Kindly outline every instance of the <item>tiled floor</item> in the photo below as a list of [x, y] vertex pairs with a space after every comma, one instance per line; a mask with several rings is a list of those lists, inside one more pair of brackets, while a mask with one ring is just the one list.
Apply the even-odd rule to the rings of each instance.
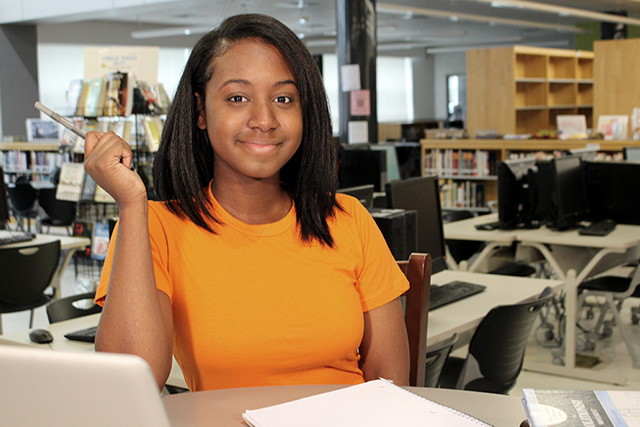
[[[640, 369], [634, 369], [628, 351], [621, 338], [618, 329], [614, 327], [613, 333], [610, 337], [602, 339], [595, 339], [595, 349], [591, 351], [585, 351], [581, 353], [598, 357], [602, 361], [591, 369], [596, 371], [609, 373], [613, 376], [626, 377], [626, 383], [622, 385], [615, 385], [575, 379], [527, 371], [521, 373], [515, 386], [509, 394], [516, 396], [521, 396], [521, 388], [588, 389], [613, 389], [640, 390]], [[559, 350], [544, 347], [537, 342], [536, 335], [542, 335], [541, 331], [537, 334], [532, 334], [526, 353], [526, 360], [552, 364], [554, 359], [553, 352]], [[622, 317], [636, 347], [636, 351], [640, 353], [640, 325], [631, 325], [630, 307], [640, 305], [640, 299], [628, 299], [623, 306]], [[29, 312], [23, 312], [2, 315], [4, 333], [9, 333], [27, 328], [29, 321]], [[84, 291], [87, 281], [76, 281], [72, 263], [63, 274], [61, 293], [65, 296]], [[36, 309], [34, 327], [44, 326], [48, 323], [44, 307]], [[579, 339], [576, 347], [580, 350], [583, 340]], [[459, 353], [465, 351], [461, 349]], [[589, 322], [584, 323], [588, 326]]]

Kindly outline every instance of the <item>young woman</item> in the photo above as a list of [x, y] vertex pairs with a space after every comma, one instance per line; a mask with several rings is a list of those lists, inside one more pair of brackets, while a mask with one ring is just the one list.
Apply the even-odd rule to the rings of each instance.
[[283, 384], [353, 384], [384, 376], [402, 385], [408, 382], [408, 346], [399, 297], [408, 286], [373, 219], [355, 198], [336, 194], [335, 156], [331, 139], [330, 118], [321, 76], [308, 51], [294, 33], [276, 19], [261, 15], [241, 15], [229, 18], [197, 43], [187, 64], [167, 118], [160, 149], [154, 161], [154, 185], [163, 202], [147, 202], [144, 184], [130, 167], [132, 155], [128, 144], [113, 134], [89, 133], [86, 140], [85, 167], [94, 180], [115, 198], [121, 214], [111, 242], [95, 301], [104, 305], [96, 340], [96, 350], [137, 354], [149, 362], [161, 387], [167, 381], [173, 352], [191, 390]]

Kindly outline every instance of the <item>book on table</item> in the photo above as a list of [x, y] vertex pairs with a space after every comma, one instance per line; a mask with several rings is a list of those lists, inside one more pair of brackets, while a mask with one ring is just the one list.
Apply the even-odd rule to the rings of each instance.
[[608, 427], [640, 426], [640, 391], [566, 390], [552, 390], [524, 388], [522, 392], [524, 397], [523, 403], [531, 427], [553, 426], [562, 427], [585, 427], [589, 426]]
[[415, 394], [384, 379], [380, 379], [348, 387], [260, 409], [246, 410], [242, 415], [245, 422], [254, 427], [268, 427], [272, 426], [285, 427], [294, 426], [335, 427], [360, 425], [369, 427], [384, 426], [407, 426], [428, 425], [433, 427], [442, 426], [487, 426], [489, 425], [469, 415]]

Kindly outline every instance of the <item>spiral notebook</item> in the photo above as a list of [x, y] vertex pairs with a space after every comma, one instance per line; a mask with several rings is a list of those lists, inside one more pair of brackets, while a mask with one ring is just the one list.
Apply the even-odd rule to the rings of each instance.
[[291, 427], [303, 425], [307, 427], [334, 427], [364, 425], [368, 427], [410, 425], [427, 425], [431, 427], [458, 426], [490, 426], [484, 422], [469, 415], [415, 394], [384, 379], [381, 379], [281, 404], [254, 410], [246, 410], [242, 415], [245, 422], [254, 427]]

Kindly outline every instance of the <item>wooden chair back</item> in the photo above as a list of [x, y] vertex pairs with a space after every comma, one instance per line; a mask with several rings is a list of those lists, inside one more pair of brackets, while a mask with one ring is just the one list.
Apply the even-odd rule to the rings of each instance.
[[419, 253], [412, 253], [407, 261], [398, 261], [398, 265], [407, 277], [410, 283], [410, 288], [405, 294], [405, 322], [409, 341], [410, 359], [410, 386], [424, 387], [425, 381], [427, 334], [430, 289], [431, 277], [431, 258], [429, 254]]

